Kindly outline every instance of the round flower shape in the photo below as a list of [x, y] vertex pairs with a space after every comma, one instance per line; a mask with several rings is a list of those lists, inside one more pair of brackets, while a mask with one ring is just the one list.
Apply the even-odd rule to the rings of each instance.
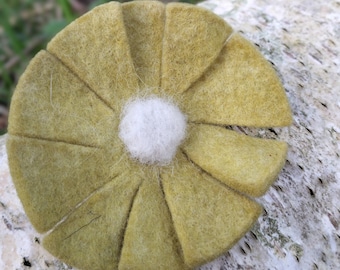
[[[291, 123], [291, 112], [283, 89], [273, 69], [254, 47], [221, 19], [209, 11], [190, 5], [176, 3], [165, 5], [156, 1], [139, 1], [123, 4], [113, 2], [100, 6], [73, 22], [62, 31], [33, 59], [20, 79], [12, 101], [9, 123], [8, 152], [10, 168], [17, 191], [30, 220], [38, 232], [44, 233], [44, 247], [62, 260], [81, 269], [190, 269], [213, 259], [227, 251], [249, 230], [261, 213], [261, 206], [251, 198], [263, 195], [278, 175], [285, 161], [287, 147], [285, 142], [250, 137], [225, 128], [231, 125], [259, 127], [284, 126]], [[144, 133], [151, 128], [142, 122], [152, 116], [150, 126], [156, 132]], [[166, 126], [165, 133], [159, 131], [158, 124]], [[153, 145], [151, 149], [142, 145], [144, 141]], [[146, 149], [152, 153], [144, 156]]]

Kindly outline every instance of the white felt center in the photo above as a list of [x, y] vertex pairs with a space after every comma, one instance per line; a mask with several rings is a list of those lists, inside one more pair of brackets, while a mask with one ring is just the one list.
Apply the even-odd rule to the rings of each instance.
[[122, 117], [119, 128], [119, 136], [124, 143], [131, 156], [143, 163], [161, 165], [165, 165], [169, 164], [175, 155], [178, 147], [184, 139], [186, 134], [186, 117], [174, 104], [164, 99], [155, 97], [144, 99], [137, 99], [127, 103], [123, 111]]

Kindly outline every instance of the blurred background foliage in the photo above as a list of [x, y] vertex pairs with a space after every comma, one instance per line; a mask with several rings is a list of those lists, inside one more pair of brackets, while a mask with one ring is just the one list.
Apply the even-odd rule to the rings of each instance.
[[[9, 107], [12, 94], [19, 78], [30, 61], [38, 51], [46, 47], [47, 42], [69, 23], [84, 13], [96, 6], [110, 1], [108, 0], [0, 0], [0, 136], [6, 132]], [[165, 0], [162, 2], [185, 2], [195, 4], [201, 0], [181, 0], [177, 1]], [[118, 2], [130, 2], [122, 0]]]

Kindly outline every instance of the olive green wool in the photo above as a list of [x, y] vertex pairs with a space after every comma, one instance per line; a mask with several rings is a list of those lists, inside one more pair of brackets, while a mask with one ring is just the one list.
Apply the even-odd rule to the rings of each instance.
[[[113, 2], [99, 6], [76, 20], [59, 33], [30, 63], [20, 80], [14, 94], [9, 115], [9, 136], [7, 145], [10, 168], [15, 185], [28, 217], [37, 231], [44, 234], [43, 245], [49, 252], [69, 264], [81, 269], [191, 269], [224, 254], [250, 229], [261, 213], [261, 206], [251, 197], [262, 196], [277, 177], [286, 160], [287, 146], [285, 142], [253, 138], [225, 128], [231, 125], [259, 127], [286, 126], [292, 122], [290, 109], [284, 90], [272, 67], [252, 45], [220, 18], [207, 10], [191, 5], [175, 3], [165, 5], [156, 1], [138, 1], [124, 4]], [[188, 127], [187, 136], [170, 164], [162, 167], [143, 164], [131, 158], [118, 134], [120, 119], [124, 106], [130, 99], [147, 95], [164, 97], [173, 101], [187, 117]]]

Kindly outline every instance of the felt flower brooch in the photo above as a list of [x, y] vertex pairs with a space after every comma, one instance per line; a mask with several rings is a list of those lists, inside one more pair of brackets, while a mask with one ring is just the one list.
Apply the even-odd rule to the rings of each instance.
[[140, 1], [123, 4], [113, 2], [97, 7], [68, 26], [49, 43], [46, 50], [38, 53], [20, 79], [12, 101], [7, 145], [10, 167], [15, 185], [28, 217], [37, 230], [45, 235], [43, 245], [53, 254], [68, 263], [82, 269], [189, 269], [211, 260], [224, 253], [250, 229], [261, 212], [261, 206], [251, 198], [263, 195], [277, 176], [285, 161], [287, 146], [284, 142], [249, 137], [226, 128], [231, 125], [262, 127], [290, 125], [291, 119], [290, 109], [283, 89], [273, 69], [254, 47], [217, 16], [201, 8], [178, 3], [165, 5], [156, 1]]

